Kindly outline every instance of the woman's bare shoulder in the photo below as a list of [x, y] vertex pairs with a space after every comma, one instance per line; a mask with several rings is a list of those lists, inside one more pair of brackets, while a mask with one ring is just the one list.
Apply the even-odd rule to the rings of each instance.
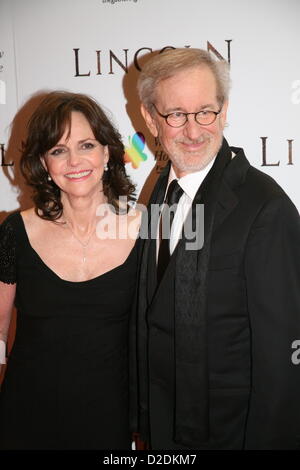
[[31, 234], [36, 233], [34, 234], [44, 233], [41, 231], [49, 229], [49, 221], [45, 220], [38, 216], [36, 212], [34, 207], [29, 209], [25, 210], [20, 213], [23, 219], [24, 224], [28, 234]]
[[21, 215], [25, 223], [29, 224], [36, 223], [38, 218], [37, 213], [36, 215], [35, 211], [34, 207], [33, 207], [26, 210], [20, 212]]

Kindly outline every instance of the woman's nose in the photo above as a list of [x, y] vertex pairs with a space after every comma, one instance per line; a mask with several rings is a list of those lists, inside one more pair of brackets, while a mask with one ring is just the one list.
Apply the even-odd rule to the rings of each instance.
[[70, 165], [72, 166], [76, 166], [78, 163], [80, 159], [80, 157], [79, 152], [74, 149], [70, 149], [68, 155], [68, 160]]

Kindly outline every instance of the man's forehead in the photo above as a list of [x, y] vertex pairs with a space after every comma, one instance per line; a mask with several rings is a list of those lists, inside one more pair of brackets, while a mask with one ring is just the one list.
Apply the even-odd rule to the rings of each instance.
[[157, 85], [159, 85], [167, 81], [173, 80], [171, 81], [181, 80], [185, 78], [186, 77], [187, 78], [191, 75], [197, 75], [200, 77], [206, 76], [210, 78], [215, 81], [215, 77], [214, 74], [211, 69], [208, 65], [204, 64], [205, 65], [197, 65], [184, 67], [174, 71], [174, 72], [170, 71], [170, 73], [164, 77], [159, 81]]
[[[197, 100], [203, 96], [206, 97], [210, 101], [215, 101], [217, 92], [217, 85], [215, 77], [213, 73], [208, 66], [199, 66], [195, 67], [190, 67], [182, 69], [160, 81], [157, 85], [155, 94], [156, 100], [171, 105], [174, 100], [189, 98], [193, 101], [193, 99]], [[177, 103], [179, 107], [181, 103]]]

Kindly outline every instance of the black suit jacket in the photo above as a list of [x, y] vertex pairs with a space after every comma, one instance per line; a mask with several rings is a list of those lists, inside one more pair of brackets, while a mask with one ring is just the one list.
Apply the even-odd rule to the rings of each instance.
[[[199, 448], [224, 449], [295, 449], [300, 447], [300, 366], [293, 362], [293, 342], [300, 339], [300, 221], [298, 211], [284, 192], [272, 178], [252, 167], [241, 149], [232, 147], [235, 156], [225, 169], [219, 189], [212, 234], [206, 283], [206, 335], [208, 370], [209, 418], [209, 439]], [[137, 328], [137, 345], [133, 347], [132, 366], [132, 425], [147, 438], [149, 422], [147, 370], [148, 364], [147, 340], [148, 334], [147, 316], [153, 300], [147, 295], [149, 270], [150, 240], [143, 240], [141, 244], [137, 318], [133, 323], [132, 333]], [[188, 290], [179, 286], [168, 294], [174, 298], [174, 305], [188, 305], [195, 285]], [[161, 202], [168, 177], [168, 172], [161, 176], [154, 190], [150, 203]], [[180, 262], [173, 263], [176, 278], [184, 282], [186, 268]], [[185, 239], [179, 242], [175, 255], [180, 260], [184, 259]]]

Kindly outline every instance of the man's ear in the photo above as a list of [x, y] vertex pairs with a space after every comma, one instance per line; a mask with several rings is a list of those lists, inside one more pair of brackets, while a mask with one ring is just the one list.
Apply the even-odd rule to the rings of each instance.
[[141, 105], [141, 113], [146, 123], [148, 128], [153, 136], [156, 137], [158, 136], [158, 130], [157, 125], [155, 120], [146, 107], [142, 104]]
[[222, 128], [223, 130], [226, 124], [227, 113], [228, 105], [228, 101], [225, 101], [222, 107], [222, 108], [220, 115], [220, 119]]

